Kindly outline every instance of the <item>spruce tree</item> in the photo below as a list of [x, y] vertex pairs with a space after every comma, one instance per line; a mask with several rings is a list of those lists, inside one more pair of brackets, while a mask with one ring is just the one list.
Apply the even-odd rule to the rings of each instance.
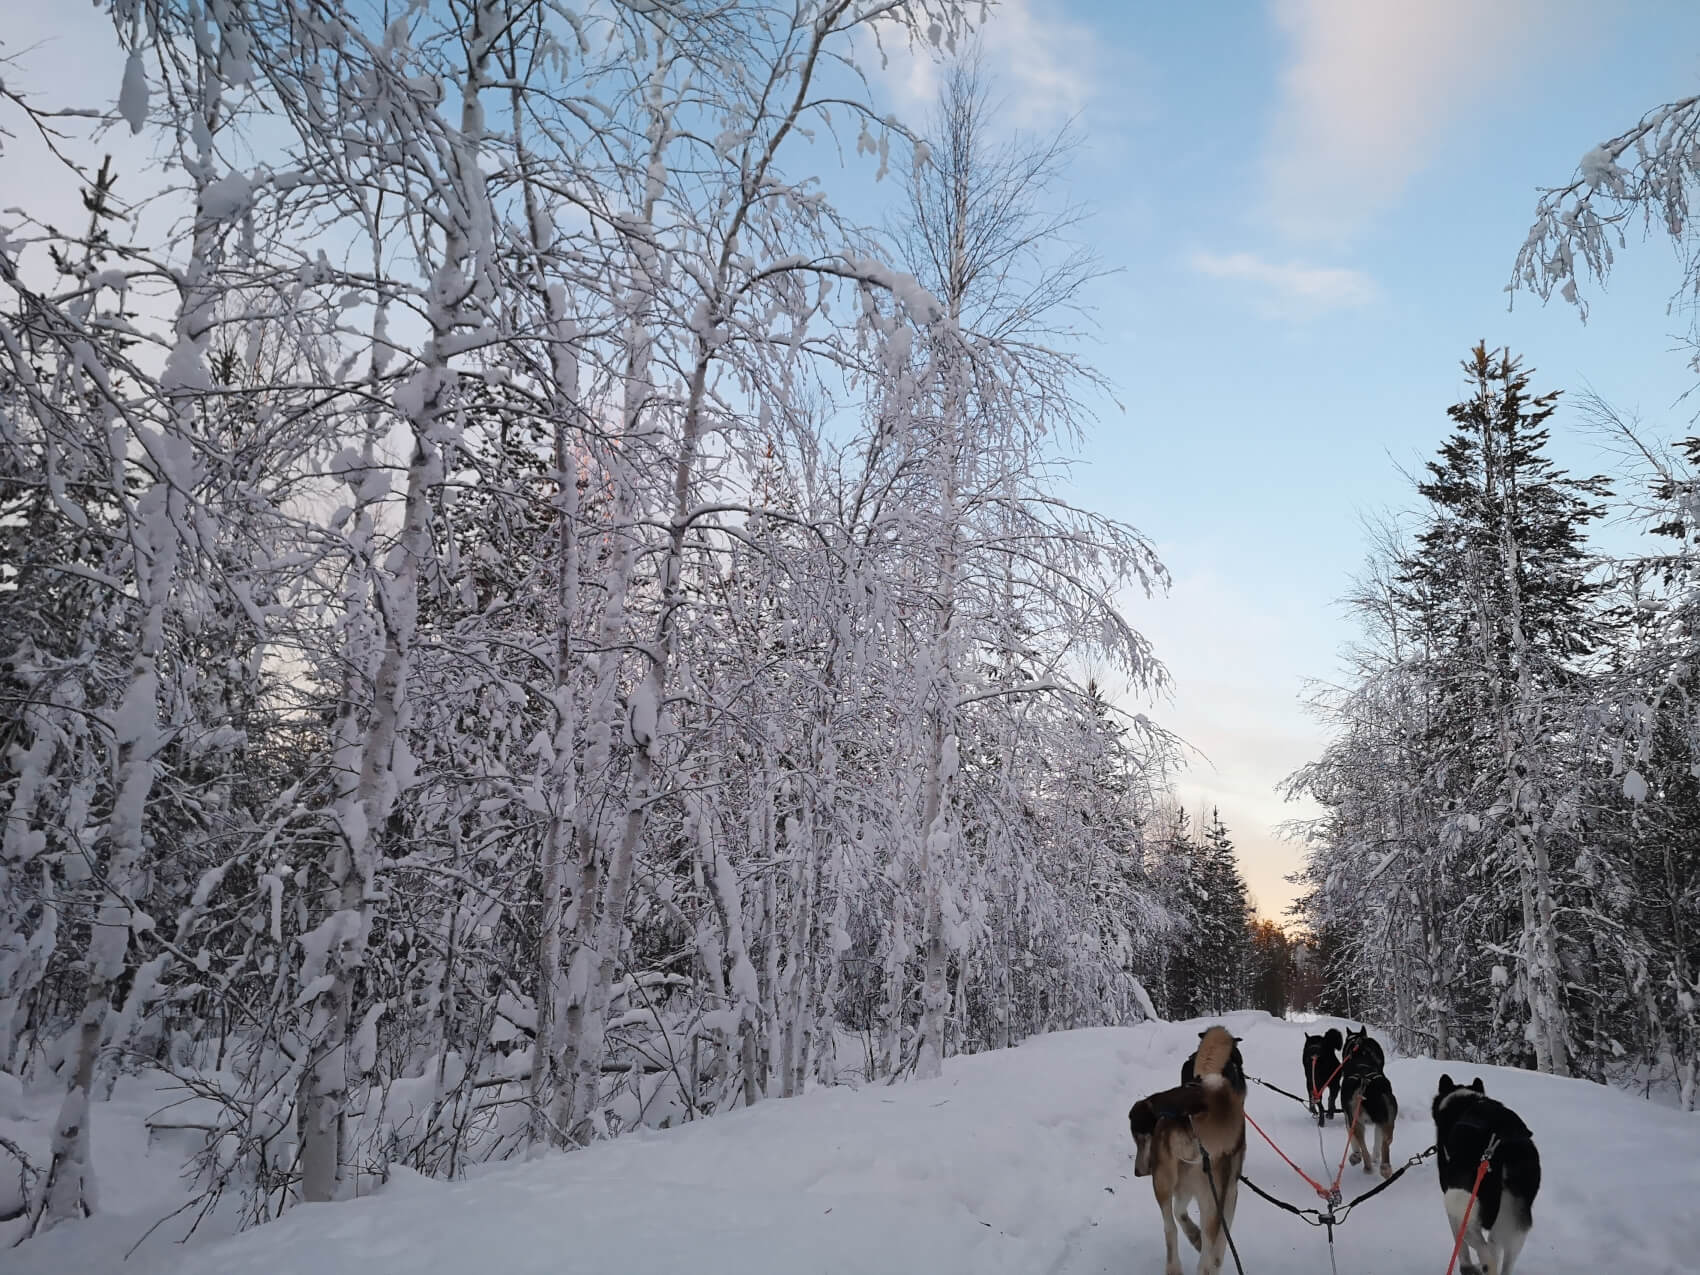
[[1452, 812], [1461, 853], [1457, 869], [1471, 876], [1480, 924], [1516, 951], [1516, 991], [1539, 1069], [1566, 1073], [1570, 1051], [1557, 922], [1555, 784], [1547, 742], [1563, 715], [1564, 697], [1577, 687], [1582, 662], [1604, 639], [1585, 535], [1608, 490], [1604, 478], [1572, 478], [1545, 455], [1557, 393], [1530, 394], [1528, 374], [1508, 351], [1490, 352], [1480, 343], [1463, 364], [1471, 393], [1448, 410], [1455, 427], [1417, 490], [1429, 503], [1429, 514], [1414, 551], [1398, 564], [1402, 603], [1429, 644], [1426, 672], [1434, 693], [1425, 781]]
[[1207, 1005], [1213, 1012], [1221, 1013], [1244, 1007], [1247, 1002], [1251, 951], [1250, 922], [1247, 888], [1237, 863], [1232, 840], [1217, 808], [1213, 808], [1198, 852], [1206, 886], [1205, 937]]
[[1209, 881], [1202, 867], [1202, 852], [1194, 836], [1191, 821], [1184, 808], [1177, 805], [1171, 811], [1167, 827], [1160, 834], [1156, 848], [1160, 858], [1158, 876], [1166, 885], [1169, 905], [1182, 935], [1166, 956], [1162, 973], [1162, 1009], [1167, 1018], [1179, 1020], [1196, 1016], [1208, 1010], [1205, 988], [1209, 967], [1208, 939]]

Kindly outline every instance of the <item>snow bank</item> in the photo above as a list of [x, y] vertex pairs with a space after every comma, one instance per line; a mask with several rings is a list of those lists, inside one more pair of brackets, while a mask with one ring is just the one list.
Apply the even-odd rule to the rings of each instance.
[[[1014, 1050], [948, 1061], [942, 1080], [893, 1087], [823, 1090], [667, 1132], [634, 1134], [583, 1153], [490, 1169], [469, 1181], [445, 1185], [402, 1173], [371, 1199], [298, 1208], [280, 1222], [240, 1236], [182, 1248], [154, 1240], [121, 1269], [187, 1275], [327, 1275], [604, 1272], [641, 1275], [867, 1275], [871, 1271], [973, 1275], [1160, 1271], [1163, 1241], [1148, 1182], [1132, 1178], [1125, 1110], [1142, 1093], [1173, 1084], [1203, 1022], [1073, 1032], [1040, 1038]], [[1481, 1077], [1535, 1129], [1546, 1173], [1522, 1267], [1533, 1275], [1679, 1272], [1700, 1248], [1700, 1125], [1617, 1092], [1582, 1082], [1462, 1064], [1394, 1058], [1388, 1068], [1404, 1109], [1392, 1149], [1397, 1163], [1431, 1142], [1428, 1105], [1440, 1072]], [[1423, 1165], [1359, 1209], [1335, 1236], [1342, 1271], [1440, 1275], [1451, 1247], [1432, 1163]], [[1234, 1234], [1251, 1275], [1311, 1275], [1328, 1267], [1324, 1235], [1246, 1194]], [[1248, 1104], [1262, 1125], [1314, 1174], [1338, 1162], [1345, 1129], [1334, 1123], [1319, 1138], [1301, 1106], [1254, 1086]], [[1296, 1089], [1304, 1026], [1249, 1013], [1229, 1016], [1252, 1073]], [[1307, 1206], [1304, 1184], [1252, 1133], [1248, 1171], [1265, 1188]], [[33, 1245], [9, 1254], [16, 1275], [72, 1269]], [[1378, 1180], [1347, 1166], [1347, 1197]], [[115, 1254], [107, 1264], [79, 1264], [78, 1271], [120, 1270]]]
[[[111, 1098], [92, 1105], [92, 1135], [95, 1145], [100, 1211], [90, 1220], [64, 1224], [16, 1249], [10, 1247], [22, 1230], [22, 1219], [0, 1224], [0, 1270], [9, 1275], [77, 1275], [130, 1269], [121, 1256], [156, 1223], [181, 1207], [189, 1195], [182, 1168], [204, 1137], [199, 1130], [169, 1128], [151, 1135], [147, 1123], [152, 1115], [169, 1125], [208, 1123], [218, 1113], [208, 1104], [189, 1099], [169, 1078], [154, 1072], [147, 1077], [121, 1076]], [[39, 1086], [18, 1091], [0, 1114], [0, 1134], [17, 1144], [38, 1168], [48, 1164], [54, 1119], [63, 1095], [58, 1088]], [[170, 1269], [170, 1254], [183, 1252], [169, 1241], [181, 1238], [194, 1219], [192, 1214], [158, 1228], [150, 1255], [160, 1262], [156, 1269]], [[234, 1212], [208, 1222], [196, 1235], [202, 1241], [228, 1234], [239, 1224]], [[0, 1152], [0, 1174], [12, 1175], [17, 1167], [10, 1157]]]

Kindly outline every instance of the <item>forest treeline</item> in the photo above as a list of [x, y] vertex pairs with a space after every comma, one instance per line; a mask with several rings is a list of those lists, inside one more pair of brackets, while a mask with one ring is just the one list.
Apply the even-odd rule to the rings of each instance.
[[[1324, 1009], [1385, 1025], [1404, 1050], [1612, 1081], [1694, 1110], [1700, 1049], [1700, 704], [1700, 444], [1691, 417], [1646, 426], [1612, 404], [1584, 394], [1567, 422], [1628, 462], [1612, 477], [1567, 474], [1547, 453], [1560, 397], [1509, 351], [1480, 344], [1463, 361], [1465, 395], [1449, 409], [1450, 431], [1415, 482], [1416, 510], [1387, 523], [1349, 600], [1362, 636], [1345, 654], [1345, 676], [1313, 695], [1331, 739], [1324, 753], [1290, 778], [1289, 790], [1316, 798], [1326, 813], [1299, 831], [1309, 842], [1297, 913], [1319, 944], [1325, 970]], [[1687, 245], [1691, 198], [1700, 174], [1700, 96], [1656, 107], [1629, 128], [1586, 150], [1569, 182], [1541, 192], [1531, 230], [1516, 257], [1510, 291], [1563, 300], [1583, 316], [1635, 229]], [[1684, 252], [1672, 307], [1689, 315], [1689, 366], [1700, 374], [1700, 262]], [[1645, 532], [1628, 550], [1607, 555], [1590, 536], [1609, 523]]]
[[[1122, 608], [1167, 579], [1138, 530], [1067, 502], [1062, 468], [1098, 381], [1073, 340], [1096, 259], [1078, 245], [1079, 211], [1052, 201], [1067, 139], [1020, 140], [995, 121], [972, 61], [956, 62], [934, 113], [905, 123], [877, 113], [861, 71], [885, 44], [948, 54], [980, 6], [935, 0], [589, 4], [462, 0], [392, 14], [339, 1], [141, 0], [114, 10], [125, 63], [115, 119], [158, 164], [79, 166], [78, 118], [7, 86], [5, 127], [45, 138], [84, 198], [75, 227], [30, 212], [39, 191], [9, 187], [0, 288], [0, 1083], [64, 1093], [46, 1153], [0, 1143], [0, 1211], [28, 1233], [89, 1212], [103, 1163], [94, 1110], [126, 1073], [164, 1071], [175, 1088], [154, 1129], [183, 1148], [205, 1207], [238, 1201], [248, 1219], [355, 1193], [398, 1164], [445, 1176], [481, 1161], [699, 1117], [826, 1083], [936, 1075], [944, 1057], [1062, 1028], [1235, 1007], [1248, 991], [1246, 898], [1221, 821], [1195, 835], [1170, 794], [1177, 742], [1114, 704], [1161, 689], [1165, 672]], [[882, 182], [878, 225], [858, 224], [809, 173], [828, 156]]]

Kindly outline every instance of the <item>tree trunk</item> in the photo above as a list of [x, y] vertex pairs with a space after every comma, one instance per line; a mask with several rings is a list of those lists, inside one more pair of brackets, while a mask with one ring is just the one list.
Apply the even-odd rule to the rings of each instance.
[[557, 549], [557, 640], [554, 655], [552, 702], [556, 721], [547, 776], [550, 815], [540, 867], [541, 913], [534, 987], [535, 1022], [529, 1135], [532, 1146], [564, 1144], [566, 1133], [549, 1119], [559, 1077], [555, 1026], [559, 1009], [563, 911], [574, 814], [577, 807], [575, 709], [571, 680], [572, 662], [571, 624], [577, 612], [578, 578], [577, 537], [577, 470], [564, 417], [555, 421], [555, 460], [559, 489]]

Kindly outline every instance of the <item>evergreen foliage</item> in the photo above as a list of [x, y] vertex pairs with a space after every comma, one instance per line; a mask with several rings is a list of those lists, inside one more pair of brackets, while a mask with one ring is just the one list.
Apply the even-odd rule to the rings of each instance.
[[1409, 542], [1390, 532], [1352, 598], [1366, 641], [1349, 652], [1352, 680], [1315, 698], [1333, 733], [1327, 751], [1290, 780], [1326, 807], [1312, 827], [1299, 911], [1317, 937], [1326, 974], [1323, 1008], [1385, 1023], [1403, 1048], [1607, 1079], [1671, 1083], [1690, 1105], [1694, 1088], [1692, 903], [1693, 844], [1686, 813], [1695, 799], [1691, 542], [1687, 467], [1669, 457], [1644, 484], [1655, 528], [1682, 548], [1609, 564], [1588, 547], [1588, 528], [1607, 511], [1608, 483], [1562, 473], [1545, 454], [1556, 395], [1534, 395], [1516, 359], [1478, 346], [1464, 365], [1471, 393], [1449, 411], [1455, 427], [1416, 489], [1427, 505]]

